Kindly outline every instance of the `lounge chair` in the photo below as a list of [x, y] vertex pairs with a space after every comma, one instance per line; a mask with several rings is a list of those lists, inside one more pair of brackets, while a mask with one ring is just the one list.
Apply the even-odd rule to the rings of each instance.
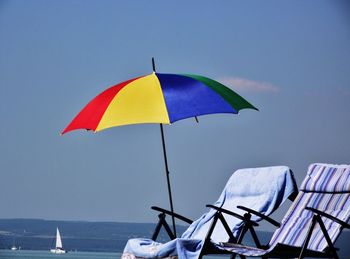
[[[244, 169], [237, 170], [230, 178], [219, 198], [210, 208], [209, 212], [203, 215], [194, 222], [175, 213], [176, 217], [188, 223], [192, 223], [180, 238], [175, 238], [165, 219], [165, 215], [171, 212], [157, 207], [152, 207], [161, 212], [159, 216], [159, 221], [152, 239], [144, 239], [140, 238], [128, 240], [122, 258], [166, 258], [174, 256], [181, 258], [197, 258], [201, 254], [215, 253], [216, 250], [213, 244], [226, 241], [235, 242], [243, 229], [250, 229], [255, 233], [250, 225], [259, 225], [255, 222], [261, 220], [261, 216], [252, 216], [249, 220], [249, 224], [245, 223], [247, 218], [241, 210], [237, 209], [237, 205], [242, 205], [252, 207], [264, 215], [269, 215], [275, 210], [288, 198], [295, 198], [297, 190], [294, 178], [290, 168], [283, 166], [271, 167]], [[162, 225], [164, 227], [172, 240], [166, 243], [159, 243], [155, 241]], [[223, 216], [224, 212], [229, 214], [229, 216]]]
[[[274, 233], [267, 247], [249, 247], [241, 245], [229, 243], [222, 243], [220, 248], [224, 251], [229, 251], [242, 257], [247, 256], [255, 256], [265, 258], [292, 258], [317, 257], [338, 258], [337, 252], [334, 245], [343, 228], [350, 228], [350, 226], [347, 222], [350, 217], [350, 165], [312, 164], [309, 168], [306, 177], [301, 185], [299, 194], [283, 219], [281, 225]], [[251, 214], [259, 215], [259, 214], [247, 208], [240, 207]]]

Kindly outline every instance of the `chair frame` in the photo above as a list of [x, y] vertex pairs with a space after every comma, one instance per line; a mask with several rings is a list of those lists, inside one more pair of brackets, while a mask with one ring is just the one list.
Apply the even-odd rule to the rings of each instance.
[[[251, 220], [252, 213], [246, 212], [243, 216], [241, 215], [226, 209], [212, 205], [206, 205], [206, 207], [216, 210], [211, 223], [209, 227], [208, 231], [204, 239], [203, 238], [203, 243], [199, 258], [203, 258], [201, 257], [208, 254], [232, 254], [231, 252], [222, 250], [217, 248], [211, 239], [212, 235], [218, 221], [220, 221], [225, 230], [228, 237], [228, 242], [233, 243], [240, 244], [247, 232], [250, 232], [254, 242], [257, 247], [263, 248], [255, 231], [254, 227], [260, 226], [257, 222]], [[170, 215], [172, 218], [176, 218], [189, 224], [193, 223], [193, 221], [181, 215], [176, 213], [156, 206], [152, 206], [151, 209], [160, 212], [158, 216], [159, 219], [151, 239], [154, 241], [156, 241], [159, 235], [160, 231], [163, 226], [170, 240], [176, 239], [176, 234], [170, 227], [166, 220], [166, 215]], [[223, 214], [226, 214], [238, 218], [242, 221], [242, 228], [239, 229], [238, 237], [234, 236]], [[297, 194], [297, 192], [295, 191], [289, 195], [288, 199], [293, 201]], [[292, 180], [296, 188], [295, 178], [294, 180], [292, 171], [289, 168], [289, 170], [292, 175]], [[260, 217], [269, 221], [268, 217], [260, 213]], [[270, 223], [280, 226], [276, 221], [270, 220]], [[245, 258], [243, 255], [241, 258]]]
[[151, 239], [155, 242], [157, 238], [162, 227], [165, 229], [170, 239], [172, 240], [176, 238], [175, 234], [172, 231], [169, 225], [165, 219], [167, 214], [181, 220], [189, 224], [190, 224], [194, 221], [181, 215], [162, 208], [156, 206], [152, 206], [151, 209], [157, 211], [161, 213], [158, 216], [159, 219]]
[[[228, 242], [231, 243], [239, 244], [242, 242], [245, 235], [248, 231], [250, 231], [256, 246], [260, 248], [262, 247], [259, 240], [254, 228], [260, 225], [256, 222], [251, 220], [251, 213], [246, 213], [242, 216], [236, 213], [226, 209], [212, 205], [207, 204], [206, 207], [216, 210], [213, 219], [206, 236], [204, 240], [203, 247], [199, 256], [201, 259], [204, 255], [213, 254], [231, 254], [231, 252], [220, 250], [213, 246], [211, 240], [211, 236], [215, 228], [218, 221], [221, 222], [228, 236]], [[193, 221], [181, 215], [162, 208], [155, 206], [153, 206], [150, 208], [161, 213], [158, 216], [159, 219], [154, 232], [152, 236], [152, 240], [156, 241], [157, 238], [162, 227], [163, 227], [171, 240], [176, 238], [165, 218], [166, 218], [166, 215], [172, 215], [176, 218], [181, 220], [189, 224], [191, 224]], [[230, 228], [223, 215], [225, 214], [241, 219], [243, 222], [243, 226], [239, 235], [238, 238], [234, 237], [234, 236]], [[265, 219], [265, 215], [261, 214]], [[241, 258], [245, 258], [243, 255]], [[269, 220], [273, 221], [272, 219]]]
[[[328, 234], [323, 221], [321, 217], [325, 217], [341, 225], [342, 228], [350, 229], [350, 224], [347, 223], [335, 217], [317, 209], [310, 207], [306, 207], [305, 209], [313, 212], [313, 217], [303, 244], [302, 247], [298, 247], [281, 244], [277, 244], [275, 248], [272, 251], [260, 257], [265, 258], [285, 258], [296, 257], [300, 259], [307, 257], [328, 258], [332, 258], [339, 259], [337, 252], [338, 248], [335, 248]], [[320, 226], [321, 230], [327, 242], [328, 246], [323, 252], [316, 251], [307, 249], [308, 244], [316, 224], [317, 222]], [[278, 227], [281, 225], [271, 218], [258, 212], [248, 208], [241, 206], [237, 207], [250, 213], [263, 218], [272, 224]], [[229, 247], [233, 245], [233, 243], [226, 242], [228, 243], [221, 243], [225, 246]], [[246, 258], [242, 254], [241, 257]], [[257, 246], [257, 248], [263, 248], [258, 246]], [[234, 256], [236, 254], [231, 252]], [[269, 248], [266, 245], [265, 248]]]

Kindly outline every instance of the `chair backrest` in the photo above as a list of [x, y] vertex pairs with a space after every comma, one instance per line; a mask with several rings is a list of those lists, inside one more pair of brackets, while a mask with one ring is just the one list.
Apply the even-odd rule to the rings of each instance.
[[[230, 210], [238, 214], [243, 215], [244, 211], [237, 209], [238, 205], [246, 206], [267, 215], [271, 214], [283, 202], [292, 195], [295, 197], [297, 190], [293, 174], [289, 168], [285, 166], [275, 166], [271, 167], [252, 168], [240, 169], [234, 172], [228, 181], [218, 200], [214, 204], [215, 206]], [[191, 225], [182, 236], [183, 238], [204, 239], [207, 233], [216, 211], [212, 209], [210, 211], [191, 224]], [[221, 223], [217, 224], [211, 237], [212, 241], [219, 242], [224, 242], [229, 239]], [[224, 216], [235, 237], [237, 237], [243, 223], [240, 219], [230, 216]], [[258, 221], [261, 218], [252, 217], [252, 220]]]
[[[301, 247], [306, 237], [313, 215], [311, 211], [305, 209], [305, 207], [312, 207], [331, 215], [346, 222], [350, 219], [350, 165], [314, 164], [310, 165], [306, 176], [300, 188], [299, 194], [283, 219], [280, 228], [276, 230], [270, 242], [270, 247], [274, 246], [278, 243]], [[316, 224], [307, 249], [318, 251], [323, 251], [328, 246], [320, 227], [316, 222]], [[322, 217], [328, 233], [334, 245], [342, 229], [340, 225], [329, 219]]]

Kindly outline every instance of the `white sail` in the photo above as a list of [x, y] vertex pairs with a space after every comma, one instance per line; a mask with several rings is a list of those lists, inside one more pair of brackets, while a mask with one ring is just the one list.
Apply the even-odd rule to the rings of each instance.
[[56, 254], [63, 254], [68, 252], [64, 250], [63, 250], [62, 246], [62, 242], [59, 230], [57, 227], [56, 234], [56, 244], [54, 249], [50, 249], [50, 252]]
[[56, 238], [56, 250], [58, 248], [62, 248], [62, 242], [59, 230], [57, 227]]

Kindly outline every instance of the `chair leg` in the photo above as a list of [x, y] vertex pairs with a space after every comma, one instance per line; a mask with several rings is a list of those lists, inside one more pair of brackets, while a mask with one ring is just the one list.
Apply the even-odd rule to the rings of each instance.
[[159, 233], [162, 226], [162, 220], [164, 219], [164, 215], [162, 213], [158, 215], [159, 219], [158, 223], [157, 224], [151, 239], [154, 241], [156, 241], [157, 238]]
[[218, 213], [218, 217], [225, 229], [225, 230], [227, 233], [229, 237], [229, 242], [236, 243], [237, 243], [237, 239], [234, 236], [230, 228], [223, 215], [221, 214], [223, 213]]
[[200, 253], [198, 257], [200, 259], [201, 259], [206, 252], [207, 246], [210, 245], [210, 239], [216, 225], [217, 221], [219, 217], [219, 212], [216, 212], [215, 217], [214, 215], [213, 221], [209, 228], [208, 232], [204, 240], [202, 248]]
[[[237, 244], [241, 244], [241, 242], [245, 234], [248, 230], [248, 229], [245, 223], [244, 223], [241, 231], [239, 235], [237, 240], [236, 241]], [[235, 258], [237, 254], [233, 253], [232, 253], [230, 257], [230, 259], [234, 259]], [[242, 259], [243, 259], [247, 258], [243, 255], [240, 255], [238, 256]]]
[[254, 241], [257, 248], [261, 248], [262, 247], [258, 237], [255, 231], [253, 226], [251, 225], [250, 224], [249, 229], [250, 231]]
[[162, 224], [166, 231], [168, 235], [171, 240], [175, 239], [176, 237], [172, 231], [170, 227], [164, 218], [163, 217]]
[[[230, 259], [235, 259], [236, 258], [236, 254], [232, 254], [230, 257]], [[239, 256], [241, 259], [245, 259], [247, 258], [243, 255], [239, 255]]]
[[157, 224], [151, 239], [155, 242], [158, 236], [162, 226], [164, 227], [168, 235], [171, 240], [175, 239], [175, 235], [172, 232], [168, 224], [165, 219], [166, 215], [164, 213], [158, 214], [159, 220]]
[[307, 233], [307, 235], [305, 239], [304, 243], [302, 247], [301, 253], [299, 255], [298, 259], [302, 259], [304, 258], [304, 254], [306, 250], [312, 234], [312, 232], [314, 228], [316, 221], [316, 215], [314, 215], [312, 219], [312, 221]]
[[308, 244], [310, 240], [312, 232], [316, 223], [317, 222], [320, 226], [322, 233], [323, 233], [328, 245], [330, 252], [334, 259], [339, 259], [338, 255], [334, 246], [328, 234], [324, 224], [322, 220], [320, 215], [315, 214], [312, 219], [312, 222], [307, 234], [306, 238], [303, 245], [301, 252], [299, 256], [299, 259], [303, 259], [304, 257], [304, 253], [307, 249]]
[[317, 222], [319, 223], [322, 233], [323, 233], [329, 247], [329, 249], [335, 259], [339, 259], [338, 255], [337, 254], [336, 250], [328, 234], [325, 226], [324, 223], [319, 215], [316, 215]]
[[241, 244], [242, 241], [245, 235], [248, 230], [248, 227], [245, 222], [244, 224], [243, 222], [243, 226], [240, 232], [237, 240], [237, 244]]

